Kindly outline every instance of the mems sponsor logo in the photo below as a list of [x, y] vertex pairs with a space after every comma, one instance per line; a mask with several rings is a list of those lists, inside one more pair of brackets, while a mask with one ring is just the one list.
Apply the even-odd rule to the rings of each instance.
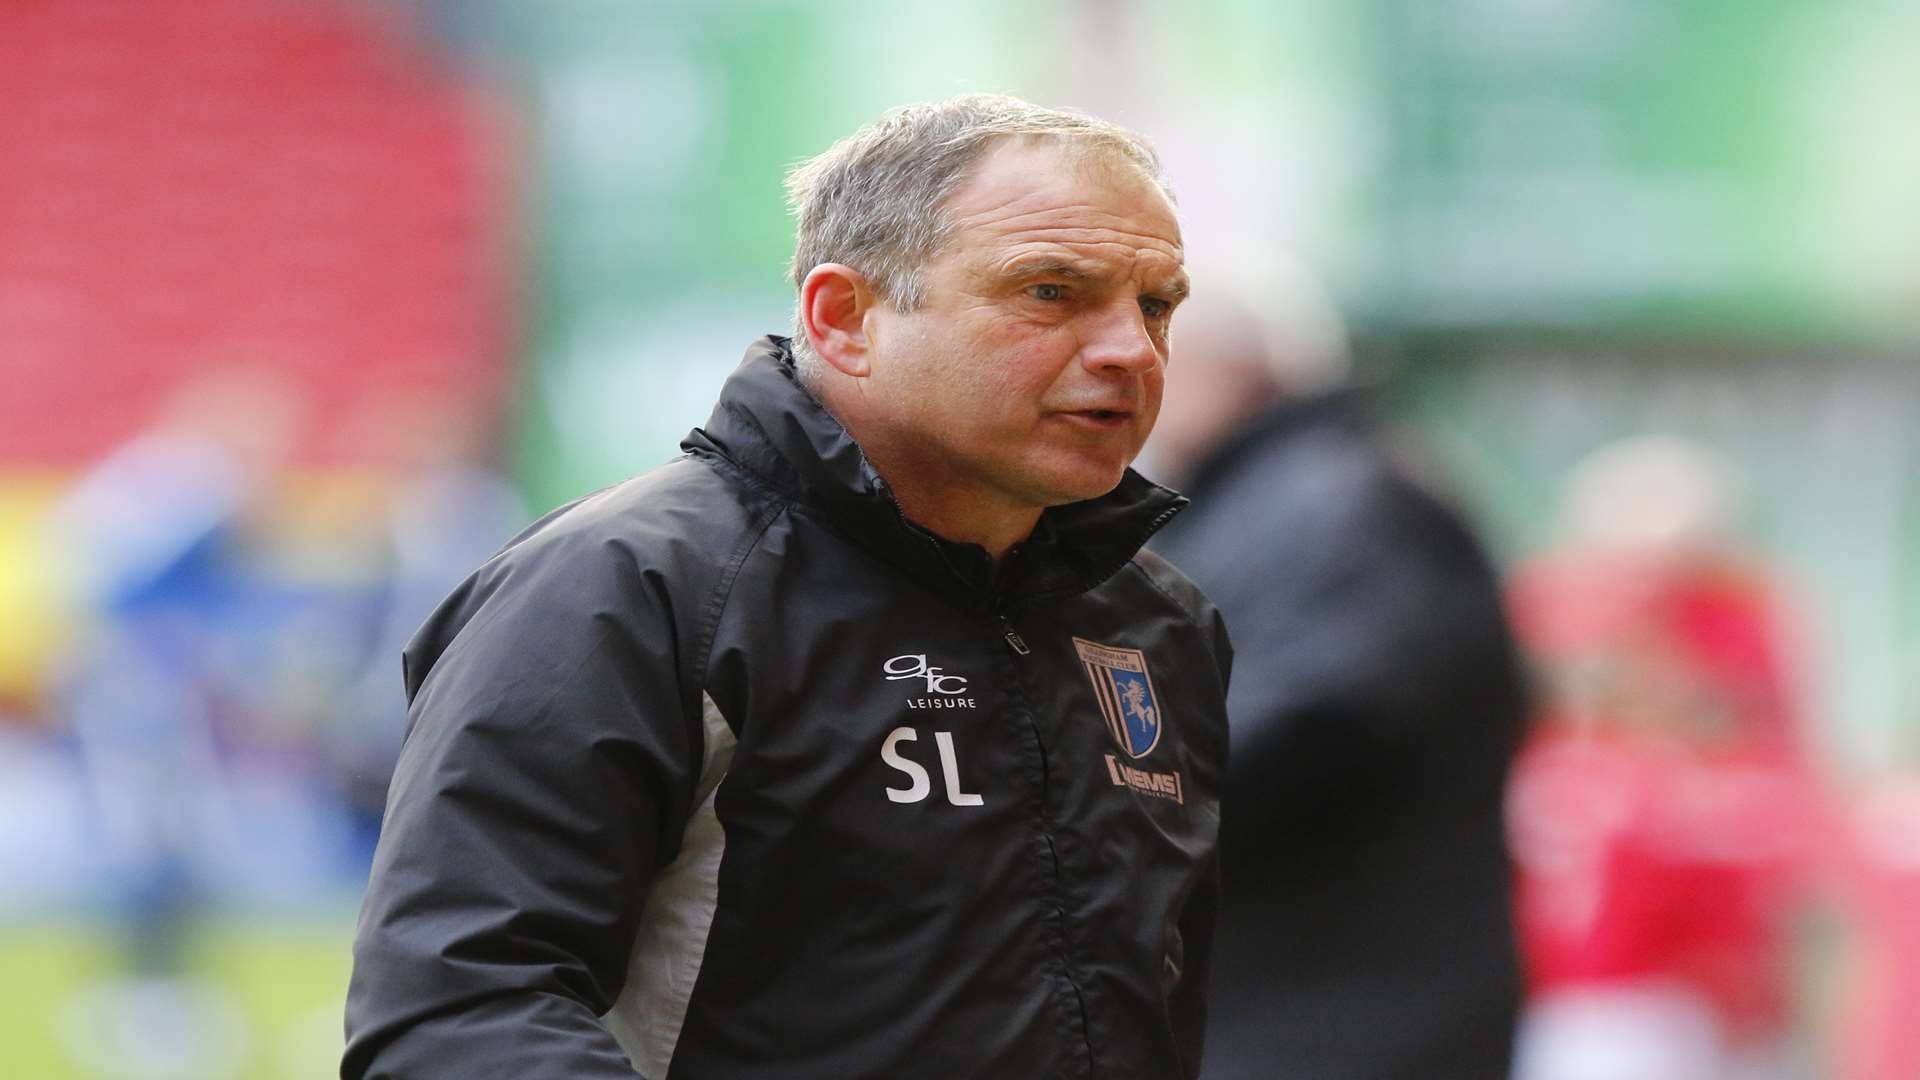
[[1115, 754], [1104, 754], [1104, 758], [1111, 780], [1116, 786], [1127, 787], [1146, 795], [1170, 799], [1184, 806], [1184, 792], [1180, 772], [1156, 772], [1140, 769], [1120, 761]]

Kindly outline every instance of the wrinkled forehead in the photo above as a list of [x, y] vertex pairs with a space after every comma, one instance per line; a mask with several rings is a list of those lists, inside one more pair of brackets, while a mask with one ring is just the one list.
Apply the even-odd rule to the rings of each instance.
[[1172, 201], [1155, 176], [1117, 150], [1075, 146], [1062, 140], [1008, 139], [984, 154], [969, 177], [944, 204], [946, 254], [970, 264], [995, 263], [1050, 251], [1061, 257], [1142, 264], [1142, 270], [1161, 275], [1179, 273], [1185, 251]]

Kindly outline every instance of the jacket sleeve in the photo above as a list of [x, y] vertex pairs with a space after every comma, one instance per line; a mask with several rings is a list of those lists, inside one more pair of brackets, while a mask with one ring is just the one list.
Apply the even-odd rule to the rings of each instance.
[[648, 879], [676, 854], [701, 762], [697, 693], [690, 713], [667, 588], [602, 547], [569, 559], [501, 556], [445, 604], [408, 650], [409, 732], [389, 793], [384, 826], [359, 922], [347, 1006], [343, 1080], [632, 1078], [633, 1068], [600, 1020], [621, 992]]

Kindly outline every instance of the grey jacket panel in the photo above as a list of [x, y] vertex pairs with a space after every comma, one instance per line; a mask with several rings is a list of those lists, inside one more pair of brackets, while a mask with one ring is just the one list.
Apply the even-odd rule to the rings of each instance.
[[692, 805], [704, 749], [696, 655], [706, 604], [727, 582], [728, 561], [708, 554], [751, 546], [770, 514], [733, 497], [708, 466], [685, 460], [580, 502], [534, 527], [469, 579], [422, 629], [404, 657], [412, 710], [355, 943], [342, 1077], [628, 1077], [634, 1070], [599, 1020], [619, 996], [647, 882], [676, 855]]

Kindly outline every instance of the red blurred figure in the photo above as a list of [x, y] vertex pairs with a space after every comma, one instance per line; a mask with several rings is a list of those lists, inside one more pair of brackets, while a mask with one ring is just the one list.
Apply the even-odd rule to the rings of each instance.
[[1724, 471], [1708, 453], [1674, 440], [1642, 438], [1604, 449], [1574, 473], [1567, 508], [1572, 544], [1516, 573], [1509, 592], [1516, 629], [1545, 681], [1539, 725], [1517, 764], [1509, 802], [1519, 921], [1532, 995], [1517, 1074], [1524, 1080], [1618, 1077], [1705, 1080], [1790, 1076], [1792, 987], [1786, 923], [1806, 880], [1816, 805], [1796, 736], [1784, 632], [1772, 584], [1733, 555], [1725, 537], [1730, 495]]
[[1851, 996], [1845, 1011], [1845, 1057], [1840, 1075], [1848, 1080], [1909, 1080], [1920, 1073], [1920, 781], [1910, 776], [1873, 786], [1850, 808], [1847, 876], [1849, 907], [1857, 940], [1868, 947], [1854, 949]]

